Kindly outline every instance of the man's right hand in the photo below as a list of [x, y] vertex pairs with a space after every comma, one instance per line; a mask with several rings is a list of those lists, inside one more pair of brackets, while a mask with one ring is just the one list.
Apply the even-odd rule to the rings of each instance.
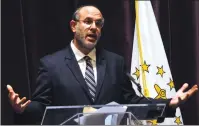
[[7, 85], [7, 87], [9, 94], [8, 93], [9, 100], [12, 106], [15, 111], [15, 112], [20, 113], [22, 113], [26, 107], [30, 104], [31, 101], [30, 100], [26, 101], [26, 97], [24, 97], [21, 99], [19, 98], [19, 94], [15, 93], [13, 89], [10, 85]]

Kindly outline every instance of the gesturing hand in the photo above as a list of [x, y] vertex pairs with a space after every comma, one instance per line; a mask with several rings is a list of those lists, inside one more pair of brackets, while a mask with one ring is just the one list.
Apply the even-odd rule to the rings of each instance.
[[183, 85], [179, 90], [178, 90], [176, 94], [171, 100], [169, 105], [175, 108], [179, 106], [179, 105], [183, 103], [190, 97], [195, 93], [198, 91], [198, 87], [199, 86], [195, 85], [190, 89], [188, 91], [184, 92], [184, 90], [188, 88], [188, 84], [186, 83], [184, 84]]
[[15, 111], [15, 112], [20, 113], [22, 113], [26, 107], [27, 106], [29, 105], [31, 101], [30, 100], [26, 101], [26, 97], [24, 97], [21, 99], [19, 98], [19, 94], [15, 93], [13, 89], [10, 85], [7, 85], [7, 87], [9, 94], [8, 93], [9, 100], [12, 106]]

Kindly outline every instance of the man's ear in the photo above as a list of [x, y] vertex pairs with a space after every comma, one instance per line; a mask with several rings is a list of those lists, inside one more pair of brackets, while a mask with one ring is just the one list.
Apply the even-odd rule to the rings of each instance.
[[72, 32], [76, 32], [76, 28], [75, 27], [77, 23], [75, 22], [77, 21], [71, 20], [70, 23], [70, 25]]

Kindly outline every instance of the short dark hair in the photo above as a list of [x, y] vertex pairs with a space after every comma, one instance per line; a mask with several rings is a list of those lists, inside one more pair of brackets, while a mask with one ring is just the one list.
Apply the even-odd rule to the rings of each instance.
[[99, 9], [97, 6], [93, 5], [83, 5], [79, 7], [75, 10], [75, 11], [72, 16], [72, 20], [77, 21], [78, 21], [80, 17], [79, 16], [79, 12], [83, 7], [90, 6], [94, 7], [98, 9]]

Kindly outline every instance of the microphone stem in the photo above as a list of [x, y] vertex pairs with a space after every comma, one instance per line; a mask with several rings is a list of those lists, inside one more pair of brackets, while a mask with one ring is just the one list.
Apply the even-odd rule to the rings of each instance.
[[138, 90], [144, 98], [146, 98], [148, 101], [153, 102], [149, 99], [144, 95], [143, 94], [141, 89], [141, 85], [135, 81], [135, 79], [128, 73], [126, 73], [126, 74], [131, 81], [137, 86]]

